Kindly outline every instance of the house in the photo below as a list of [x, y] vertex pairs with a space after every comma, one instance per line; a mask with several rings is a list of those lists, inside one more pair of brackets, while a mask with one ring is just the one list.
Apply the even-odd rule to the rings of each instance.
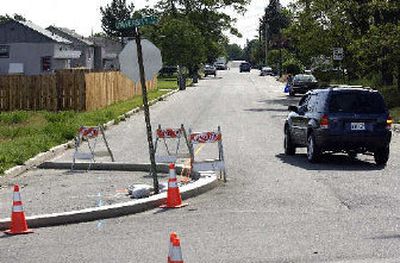
[[71, 41], [61, 37], [30, 22], [25, 22], [13, 20], [8, 21], [0, 24], [0, 74], [5, 74], [16, 73], [28, 75], [33, 75], [44, 74], [61, 69], [67, 69], [71, 67], [71, 60], [77, 59], [81, 56], [81, 52], [72, 48]]
[[93, 42], [74, 32], [76, 31], [65, 28], [51, 26], [45, 29], [65, 39], [69, 40], [72, 44], [73, 49], [81, 51], [81, 55], [79, 58], [71, 60], [71, 67], [75, 68], [80, 67], [90, 69], [94, 69], [94, 53], [95, 47]]
[[122, 51], [123, 47], [121, 43], [105, 37], [91, 37], [87, 39], [93, 42], [95, 46], [95, 69], [112, 70], [118, 70], [119, 68], [118, 54]]

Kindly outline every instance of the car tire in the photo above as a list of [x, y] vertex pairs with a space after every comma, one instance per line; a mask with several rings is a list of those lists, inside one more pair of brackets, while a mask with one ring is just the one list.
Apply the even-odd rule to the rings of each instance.
[[284, 151], [286, 155], [295, 155], [296, 151], [296, 148], [293, 143], [291, 137], [290, 132], [287, 126], [284, 131]]
[[351, 151], [347, 152], [347, 153], [349, 157], [349, 158], [353, 160], [357, 158], [357, 152], [354, 151]]
[[308, 135], [307, 142], [307, 157], [308, 161], [312, 163], [316, 163], [320, 161], [320, 156], [321, 158], [322, 153], [318, 146], [316, 144], [315, 137], [313, 133], [311, 133]]
[[389, 155], [390, 151], [389, 146], [388, 146], [377, 149], [374, 153], [374, 155], [375, 163], [380, 166], [385, 166], [389, 159]]

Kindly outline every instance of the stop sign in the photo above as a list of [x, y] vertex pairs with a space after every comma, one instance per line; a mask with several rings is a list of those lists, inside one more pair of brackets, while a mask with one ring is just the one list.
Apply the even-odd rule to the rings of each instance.
[[[120, 70], [134, 82], [138, 82], [140, 79], [138, 60], [137, 47], [135, 41], [129, 41], [123, 49], [119, 55]], [[155, 74], [157, 74], [162, 67], [162, 62], [161, 51], [152, 43], [146, 39], [142, 39], [141, 42], [142, 48], [145, 73], [146, 80], [152, 80]]]

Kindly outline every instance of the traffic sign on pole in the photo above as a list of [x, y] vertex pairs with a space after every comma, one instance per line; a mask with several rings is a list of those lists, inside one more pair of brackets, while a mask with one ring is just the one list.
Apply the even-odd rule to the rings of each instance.
[[333, 60], [339, 61], [343, 60], [344, 56], [344, 49], [342, 48], [333, 48]]
[[[118, 57], [120, 66], [120, 70], [133, 81], [137, 82], [140, 78], [140, 73], [139, 68], [137, 46], [135, 41], [129, 41], [121, 52]], [[153, 43], [146, 39], [142, 39], [141, 42], [143, 54], [143, 60], [145, 72], [146, 80], [152, 80], [155, 74], [157, 74], [162, 67], [162, 60], [161, 51]]]

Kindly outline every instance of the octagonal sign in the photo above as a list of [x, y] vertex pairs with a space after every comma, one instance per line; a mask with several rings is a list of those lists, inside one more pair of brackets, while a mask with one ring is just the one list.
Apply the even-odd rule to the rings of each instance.
[[[137, 48], [135, 41], [129, 41], [125, 46], [119, 55], [120, 70], [130, 79], [135, 82], [140, 82], [140, 77], [138, 61]], [[162, 60], [161, 51], [153, 43], [146, 39], [142, 39], [141, 42], [142, 48], [145, 73], [146, 80], [152, 80], [155, 74], [157, 74], [162, 67]]]

